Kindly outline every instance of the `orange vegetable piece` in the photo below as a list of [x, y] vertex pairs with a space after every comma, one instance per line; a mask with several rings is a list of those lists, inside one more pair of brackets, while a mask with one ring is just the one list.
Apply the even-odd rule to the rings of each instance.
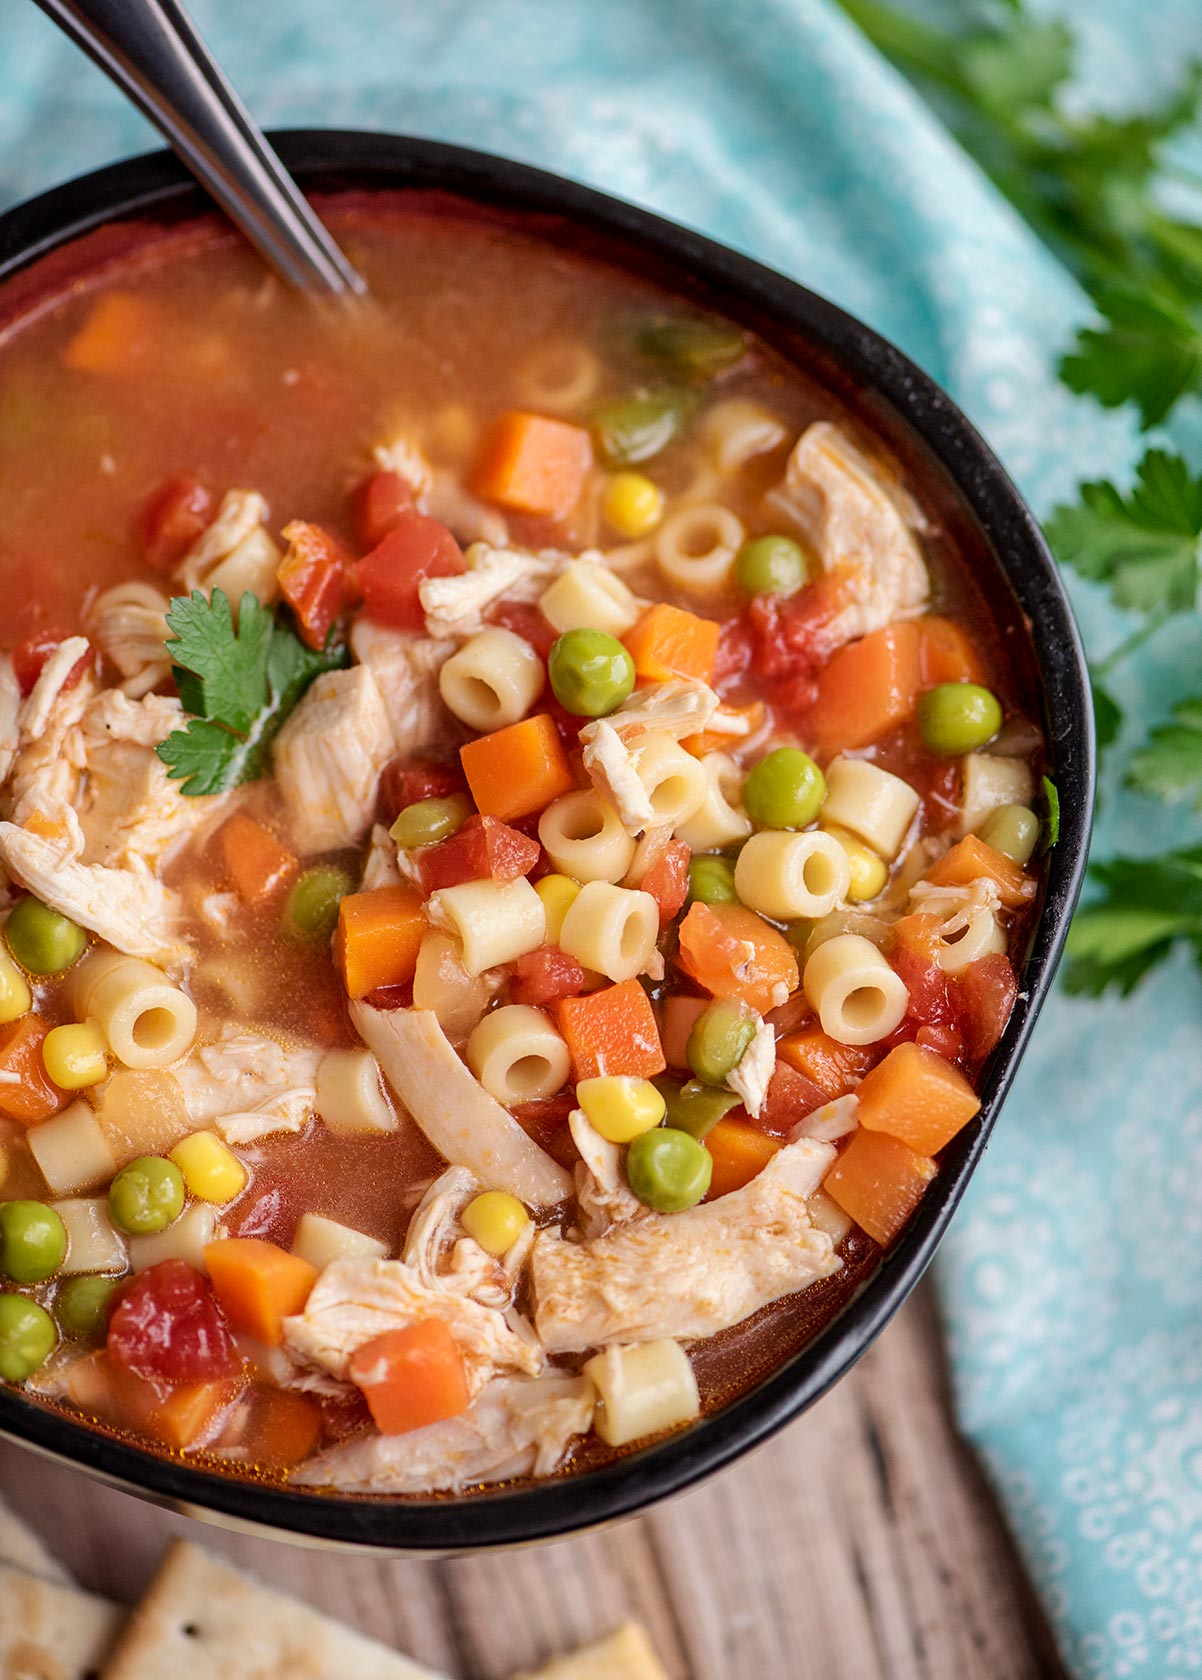
[[413, 979], [420, 944], [427, 930], [421, 892], [409, 884], [400, 883], [342, 897], [333, 942], [334, 959], [350, 999], [359, 999], [378, 987], [405, 984]]
[[916, 1043], [901, 1043], [866, 1075], [858, 1089], [857, 1117], [861, 1126], [896, 1138], [921, 1154], [934, 1156], [980, 1111], [980, 1099], [962, 1074], [934, 1051]]
[[830, 1102], [848, 1093], [871, 1067], [876, 1050], [870, 1046], [851, 1046], [840, 1044], [825, 1033], [817, 1023], [812, 1023], [778, 1041], [777, 1056], [810, 1081]]
[[299, 867], [299, 860], [278, 841], [263, 825], [241, 812], [235, 812], [219, 829], [218, 841], [225, 871], [244, 903], [254, 905], [269, 899], [287, 883]]
[[229, 1238], [205, 1245], [204, 1260], [217, 1299], [232, 1327], [274, 1347], [282, 1344], [284, 1318], [301, 1312], [319, 1273], [313, 1265], [264, 1238]]
[[885, 1247], [900, 1232], [938, 1170], [935, 1161], [916, 1152], [894, 1137], [860, 1127], [829, 1170], [822, 1186], [834, 1201], [874, 1240]]
[[753, 911], [741, 905], [709, 905], [695, 901], [680, 926], [678, 960], [684, 971], [715, 997], [737, 997], [762, 1014], [781, 1004], [799, 985], [797, 955], [781, 933]]
[[833, 655], [818, 677], [816, 697], [808, 713], [807, 725], [814, 747], [823, 754], [865, 747], [912, 717], [922, 683], [921, 634], [915, 621], [905, 621], [885, 627], [843, 647]]
[[727, 1117], [719, 1120], [703, 1140], [713, 1160], [711, 1184], [705, 1200], [713, 1200], [743, 1187], [754, 1179], [782, 1145], [779, 1139], [769, 1136], [747, 1121]]
[[0, 1071], [17, 1076], [16, 1082], [0, 1081], [0, 1113], [29, 1127], [58, 1112], [64, 1103], [64, 1095], [46, 1073], [42, 1057], [42, 1047], [47, 1031], [46, 1025], [36, 1014], [30, 1013], [0, 1029]]
[[465, 744], [460, 751], [461, 764], [479, 814], [509, 821], [538, 812], [555, 799], [577, 787], [555, 723], [549, 714], [540, 713]]
[[734, 735], [711, 728], [683, 738], [680, 744], [693, 756], [701, 757], [713, 751], [729, 751], [733, 745], [742, 746], [763, 727], [766, 711], [765, 703], [757, 700], [745, 706], [733, 706], [723, 705], [720, 709], [720, 716], [727, 718], [738, 718], [746, 720], [747, 728], [741, 735]]
[[571, 513], [580, 499], [587, 476], [594, 462], [590, 433], [582, 427], [524, 411], [512, 411], [502, 416], [486, 437], [471, 483], [476, 495], [520, 513], [561, 518]]
[[[183, 1450], [191, 1446], [207, 1432], [218, 1413], [233, 1402], [241, 1385], [235, 1377], [179, 1385], [172, 1388], [166, 1397], [152, 1406], [141, 1425], [142, 1429], [153, 1438], [176, 1450]], [[131, 1372], [125, 1374], [133, 1382], [143, 1382]], [[156, 1386], [147, 1382], [144, 1386], [153, 1392]]]
[[252, 1392], [247, 1418], [238, 1444], [246, 1450], [249, 1461], [253, 1464], [270, 1468], [289, 1468], [303, 1461], [317, 1448], [321, 1433], [321, 1414], [319, 1406], [306, 1395], [276, 1388], [262, 1388]]
[[650, 1078], [667, 1067], [652, 1006], [639, 981], [631, 979], [584, 996], [560, 999], [552, 1005], [555, 1020], [571, 1052], [575, 1081], [606, 1075]]
[[637, 678], [646, 681], [661, 681], [676, 676], [711, 682], [720, 633], [718, 621], [704, 618], [667, 603], [660, 602], [650, 607], [622, 639], [634, 662]]
[[126, 374], [138, 370], [158, 334], [161, 323], [160, 311], [148, 298], [126, 291], [114, 290], [103, 293], [93, 304], [83, 324], [69, 342], [64, 353], [64, 364], [73, 370], [101, 374]]
[[67, 1392], [78, 1407], [95, 1418], [121, 1428], [141, 1432], [175, 1450], [185, 1450], [206, 1433], [219, 1412], [234, 1401], [241, 1386], [241, 1378], [233, 1377], [183, 1384], [171, 1387], [147, 1380], [114, 1361], [103, 1348], [73, 1363]]
[[363, 1393], [377, 1428], [384, 1434], [402, 1434], [458, 1415], [467, 1409], [470, 1401], [463, 1361], [449, 1326], [444, 1319], [433, 1318], [396, 1330], [385, 1332], [359, 1347], [350, 1360], [350, 1378]]
[[926, 688], [954, 682], [984, 683], [986, 673], [976, 646], [968, 632], [956, 621], [932, 615], [915, 620], [921, 639], [920, 653], [922, 686]]
[[957, 843], [927, 871], [925, 879], [935, 885], [966, 885], [979, 878], [990, 878], [997, 886], [1002, 904], [1007, 908], [1014, 909], [1030, 902], [1034, 895], [1034, 881], [1010, 859], [997, 852], [976, 835], [968, 835]]

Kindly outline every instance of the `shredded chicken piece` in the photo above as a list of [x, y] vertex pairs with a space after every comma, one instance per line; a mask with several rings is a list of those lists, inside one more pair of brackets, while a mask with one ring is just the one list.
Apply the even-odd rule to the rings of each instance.
[[363, 665], [319, 675], [282, 728], [273, 747], [276, 782], [290, 814], [293, 836], [303, 855], [357, 843], [363, 839], [373, 821], [380, 773], [394, 753], [393, 734], [372, 671]]
[[982, 911], [997, 913], [1001, 910], [1001, 896], [996, 883], [987, 877], [980, 877], [964, 885], [940, 885], [924, 880], [917, 880], [910, 889], [909, 907], [912, 912], [938, 916], [946, 922], [945, 934], [966, 927], [971, 916]]
[[773, 511], [789, 516], [819, 558], [825, 573], [839, 573], [847, 602], [832, 622], [831, 633], [841, 643], [922, 611], [929, 597], [929, 575], [911, 528], [910, 506], [902, 507], [866, 457], [837, 426], [823, 420], [807, 427], [790, 455], [783, 483], [767, 500]]
[[533, 1225], [528, 1223], [510, 1249], [499, 1259], [489, 1254], [465, 1232], [459, 1220], [464, 1208], [484, 1188], [474, 1174], [461, 1167], [449, 1167], [430, 1185], [410, 1220], [402, 1257], [428, 1289], [453, 1289], [486, 1306], [502, 1310], [510, 1305], [533, 1239]]
[[740, 1060], [727, 1076], [726, 1082], [729, 1089], [740, 1097], [748, 1113], [755, 1119], [761, 1114], [769, 1084], [774, 1074], [776, 1061], [776, 1037], [772, 1025], [761, 1019], [757, 1025], [754, 1036]]
[[468, 569], [460, 574], [426, 578], [419, 584], [419, 595], [430, 636], [463, 638], [479, 633], [484, 627], [484, 614], [501, 599], [535, 601], [549, 583], [574, 557], [561, 551], [547, 550], [535, 553], [519, 549], [494, 547], [481, 541], [470, 545], [465, 556]]
[[678, 1214], [654, 1214], [619, 1225], [599, 1238], [576, 1245], [545, 1229], [535, 1239], [531, 1261], [536, 1330], [548, 1354], [576, 1352], [614, 1342], [641, 1342], [666, 1337], [684, 1341], [709, 1336], [740, 1322], [760, 1308], [840, 1269], [830, 1238], [814, 1229], [806, 1203], [835, 1157], [831, 1146], [804, 1138], [781, 1149], [746, 1187]]
[[409, 427], [402, 426], [373, 450], [373, 459], [380, 470], [397, 473], [409, 487], [419, 508], [426, 512], [425, 499], [433, 483], [434, 471], [424, 451]]
[[364, 862], [360, 890], [369, 891], [382, 887], [399, 884], [403, 878], [399, 862], [398, 849], [387, 828], [378, 823], [373, 825], [368, 853]]
[[0, 655], [0, 782], [6, 781], [18, 748], [19, 738], [18, 718], [21, 706], [21, 697], [11, 655]]
[[216, 1042], [194, 1048], [173, 1070], [180, 1085], [190, 1121], [198, 1127], [214, 1126], [229, 1144], [247, 1144], [274, 1133], [299, 1131], [315, 1112], [317, 1067], [323, 1053], [319, 1046], [285, 1042], [229, 1022]]
[[166, 651], [168, 596], [152, 584], [132, 581], [118, 584], [100, 593], [84, 613], [84, 625], [97, 647], [122, 678], [120, 689], [132, 699], [140, 698], [171, 677], [171, 661]]
[[44, 665], [33, 688], [21, 706], [16, 720], [17, 740], [4, 807], [14, 821], [23, 822], [35, 809], [47, 813], [62, 805], [73, 805], [79, 793], [83, 769], [83, 748], [78, 732], [84, 713], [96, 694], [96, 681], [90, 668], [67, 687], [67, 681], [79, 663], [91, 653], [91, 644], [84, 637], [72, 637], [61, 643]]
[[528, 1475], [547, 1476], [560, 1466], [573, 1440], [591, 1429], [596, 1394], [587, 1379], [548, 1375], [534, 1379], [505, 1378], [492, 1381], [470, 1408], [458, 1417], [401, 1435], [369, 1434], [334, 1447], [292, 1472], [291, 1483], [390, 1494], [460, 1491], [468, 1487], [503, 1482]]
[[249, 589], [263, 604], [270, 604], [279, 594], [277, 571], [283, 553], [266, 530], [268, 503], [258, 492], [235, 488], [225, 494], [214, 520], [196, 540], [175, 571], [183, 592], [221, 588], [230, 600], [235, 616], [243, 593]]
[[[706, 683], [692, 679], [671, 679], [639, 689], [605, 719], [585, 725], [580, 732], [580, 741], [586, 745], [595, 738], [602, 725], [613, 730], [625, 744], [634, 745], [640, 736], [652, 732], [680, 739], [716, 726], [714, 720], [719, 714], [719, 697]], [[731, 733], [746, 733], [747, 719], [732, 719], [743, 727]]]
[[850, 1093], [812, 1111], [801, 1119], [789, 1134], [791, 1143], [803, 1138], [808, 1138], [827, 1143], [834, 1143], [857, 1129], [858, 1123], [857, 1112], [859, 1100], [855, 1093]]
[[466, 488], [458, 474], [443, 470], [436, 470], [428, 492], [424, 498], [423, 510], [446, 525], [461, 544], [486, 543], [494, 547], [505, 547], [508, 542], [508, 524], [498, 510], [481, 501]]
[[582, 1159], [574, 1171], [581, 1232], [587, 1241], [603, 1235], [614, 1226], [638, 1217], [648, 1216], [649, 1211], [630, 1189], [625, 1176], [622, 1151], [619, 1146], [603, 1138], [589, 1122], [582, 1110], [575, 1109], [569, 1117], [569, 1127]]
[[639, 777], [633, 752], [606, 719], [589, 726], [591, 738], [584, 747], [582, 757], [585, 770], [597, 791], [612, 805], [628, 835], [637, 836], [654, 823], [655, 813], [649, 793]]
[[398, 754], [418, 755], [457, 732], [457, 726], [441, 700], [438, 683], [440, 667], [457, 646], [454, 641], [404, 633], [386, 629], [360, 617], [351, 631], [350, 641], [355, 660], [369, 668], [377, 684]]

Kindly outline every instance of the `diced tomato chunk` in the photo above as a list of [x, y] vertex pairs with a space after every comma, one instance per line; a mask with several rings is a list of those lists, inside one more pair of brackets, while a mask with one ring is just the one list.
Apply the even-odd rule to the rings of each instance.
[[815, 1083], [783, 1060], [778, 1059], [759, 1116], [752, 1118], [750, 1123], [772, 1136], [782, 1138], [787, 1136], [793, 1128], [806, 1114], [823, 1105], [828, 1099]]
[[[558, 633], [535, 603], [503, 600], [495, 605], [488, 614], [488, 622], [507, 629], [529, 642], [541, 659], [546, 659]], [[576, 718], [575, 723], [579, 729], [580, 720]]]
[[170, 572], [212, 521], [214, 509], [213, 496], [204, 484], [193, 475], [177, 475], [165, 480], [148, 499], [140, 515], [139, 529], [142, 551], [148, 565], [160, 572]]
[[405, 512], [355, 569], [355, 579], [363, 594], [365, 615], [372, 621], [391, 628], [411, 630], [422, 629], [424, 619], [418, 589], [424, 578], [457, 574], [465, 570], [462, 551], [449, 529], [436, 519], [413, 512]]
[[134, 1279], [111, 1315], [106, 1348], [112, 1360], [145, 1379], [175, 1384], [209, 1381], [231, 1374], [238, 1366], [233, 1344], [223, 1315], [204, 1276], [181, 1259], [168, 1259], [148, 1268]]
[[365, 552], [376, 548], [405, 515], [415, 511], [414, 495], [411, 487], [401, 475], [393, 471], [383, 470], [372, 473], [358, 485], [350, 500], [356, 538]]
[[1017, 996], [1017, 981], [1012, 965], [1003, 953], [991, 953], [970, 964], [953, 981], [953, 998], [959, 1025], [968, 1054], [973, 1060], [982, 1060], [993, 1050], [1005, 1029]]
[[466, 791], [466, 781], [458, 764], [447, 764], [398, 758], [388, 762], [381, 775], [377, 800], [377, 821], [390, 827], [399, 813], [409, 805], [430, 798], [444, 798]]
[[369, 1007], [380, 1010], [388, 1010], [413, 1007], [414, 993], [412, 982], [375, 987], [366, 994], [363, 1000]]
[[[29, 697], [46, 664], [62, 642], [68, 639], [69, 632], [48, 630], [36, 634], [19, 643], [14, 649], [12, 656], [14, 672], [22, 697]], [[76, 685], [95, 661], [95, 652], [90, 646], [74, 664], [63, 680], [62, 690], [66, 691]]]
[[540, 860], [539, 843], [497, 817], [472, 814], [452, 837], [418, 853], [418, 864], [423, 890], [427, 894], [471, 880], [490, 878], [499, 882], [509, 882], [528, 874]]
[[300, 637], [308, 647], [316, 650], [324, 648], [332, 626], [346, 605], [352, 577], [352, 558], [334, 536], [318, 525], [295, 519], [284, 528], [283, 535], [289, 546], [277, 572], [281, 593], [295, 614]]
[[543, 1007], [559, 999], [577, 996], [584, 990], [586, 979], [584, 966], [554, 945], [544, 945], [516, 959], [512, 966], [512, 977], [509, 996], [511, 1002], [536, 1007]]
[[816, 692], [818, 674], [832, 650], [831, 622], [839, 605], [837, 588], [825, 577], [787, 600], [767, 594], [753, 598], [746, 613], [751, 639], [751, 668], [770, 689], [769, 699], [786, 711], [798, 711], [810, 706]]
[[683, 840], [671, 839], [646, 872], [639, 884], [640, 889], [650, 895], [657, 903], [661, 927], [666, 926], [677, 914], [683, 906], [688, 895], [690, 848]]

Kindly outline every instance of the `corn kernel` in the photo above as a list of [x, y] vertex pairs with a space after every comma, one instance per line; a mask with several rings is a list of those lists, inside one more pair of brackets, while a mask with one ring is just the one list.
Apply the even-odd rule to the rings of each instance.
[[547, 874], [535, 884], [535, 890], [544, 906], [546, 922], [546, 939], [548, 943], [558, 943], [565, 915], [581, 891], [581, 884], [564, 874]]
[[8, 1024], [29, 1012], [32, 1007], [32, 993], [25, 975], [5, 951], [0, 950], [0, 1025]]
[[198, 1131], [180, 1140], [170, 1151], [170, 1157], [182, 1173], [188, 1192], [198, 1200], [219, 1205], [230, 1203], [244, 1188], [249, 1178], [245, 1166], [227, 1145], [214, 1132]]
[[646, 536], [656, 528], [662, 519], [664, 504], [664, 494], [654, 482], [641, 473], [625, 471], [609, 476], [603, 492], [602, 510], [607, 523], [620, 535], [630, 539]]
[[48, 1031], [42, 1046], [42, 1056], [46, 1072], [51, 1080], [63, 1090], [76, 1090], [94, 1085], [106, 1078], [108, 1071], [105, 1038], [95, 1022], [60, 1025]]
[[591, 1125], [606, 1140], [616, 1144], [624, 1144], [659, 1125], [666, 1112], [665, 1097], [649, 1080], [630, 1076], [602, 1076], [579, 1081], [576, 1090], [577, 1102]]
[[884, 889], [888, 880], [888, 866], [879, 856], [850, 833], [832, 825], [827, 831], [837, 840], [847, 854], [850, 866], [851, 876], [847, 897], [850, 902], [863, 902], [876, 898]]
[[486, 1191], [475, 1197], [464, 1209], [460, 1217], [464, 1229], [487, 1253], [499, 1258], [507, 1252], [520, 1235], [530, 1217], [522, 1203], [509, 1193], [497, 1191]]

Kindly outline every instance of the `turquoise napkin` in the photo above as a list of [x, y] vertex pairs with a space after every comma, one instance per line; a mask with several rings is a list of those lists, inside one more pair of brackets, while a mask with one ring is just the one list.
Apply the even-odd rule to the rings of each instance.
[[[1089, 310], [1079, 291], [918, 99], [825, 0], [606, 0], [437, 0], [403, 8], [391, 0], [292, 0], [287, 7], [195, 0], [196, 19], [265, 123], [385, 127], [471, 143], [570, 173], [703, 229], [806, 281], [894, 338], [952, 392], [997, 448], [1038, 509], [1045, 511], [1083, 475], [1127, 472], [1138, 447], [1130, 421], [1068, 397], [1052, 376], [1056, 353]], [[1092, 1680], [1185, 1680], [1202, 1669], [1202, 985], [1182, 960], [1123, 1003], [1053, 999], [939, 1268], [961, 1418], [990, 1468], [1073, 1671]], [[9, 201], [150, 141], [149, 132], [32, 7], [7, 7], [0, 28], [6, 95], [0, 106], [0, 199]], [[1169, 82], [1188, 58], [1202, 56], [1199, 0], [1078, 0], [1068, 7], [1085, 36], [1080, 98], [1120, 107]], [[1123, 745], [1106, 780], [1099, 847], [1139, 850], [1168, 828], [1163, 812], [1116, 790]], [[1189, 637], [1182, 631], [1178, 672], [1131, 671], [1118, 698], [1132, 711], [1162, 704], [1188, 682]], [[1122, 628], [1096, 594], [1072, 585], [1091, 650], [1105, 653]]]

